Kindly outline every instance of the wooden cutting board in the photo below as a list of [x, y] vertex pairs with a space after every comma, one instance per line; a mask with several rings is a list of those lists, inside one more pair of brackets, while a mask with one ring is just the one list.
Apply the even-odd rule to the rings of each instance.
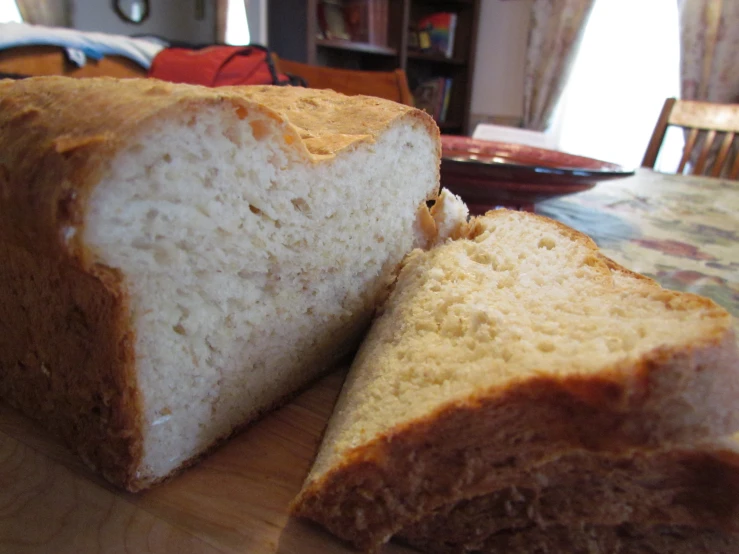
[[[288, 405], [268, 416], [231, 440], [198, 464], [169, 481], [143, 493], [133, 494], [118, 491], [94, 474], [61, 444], [29, 420], [0, 402], [0, 553], [26, 554], [31, 553], [170, 553], [186, 554], [243, 553], [255, 554], [272, 553], [350, 553], [354, 551], [316, 526], [288, 517], [288, 505], [297, 493], [308, 470], [346, 372], [339, 371], [320, 381]], [[390, 544], [384, 554], [407, 554], [414, 551]]]

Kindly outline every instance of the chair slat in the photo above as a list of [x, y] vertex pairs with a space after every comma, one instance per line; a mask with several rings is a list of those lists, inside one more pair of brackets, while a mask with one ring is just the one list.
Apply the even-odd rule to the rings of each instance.
[[697, 127], [705, 130], [728, 131], [736, 131], [739, 127], [739, 104], [723, 104], [711, 102], [684, 100], [677, 100], [670, 114], [668, 123], [686, 128], [692, 128]]
[[702, 175], [704, 171], [708, 157], [710, 151], [716, 136], [716, 132], [714, 130], [710, 130], [705, 136], [701, 150], [692, 173], [696, 175]]
[[642, 167], [654, 168], [659, 152], [662, 143], [665, 137], [668, 126], [668, 120], [671, 112], [677, 100], [674, 98], [668, 98], [664, 104], [648, 146], [641, 164]]
[[393, 71], [369, 71], [337, 68], [306, 64], [282, 59], [273, 53], [273, 60], [278, 71], [301, 77], [306, 81], [309, 87], [320, 89], [331, 89], [349, 95], [361, 94], [383, 98], [409, 105], [413, 105], [413, 98], [409, 88], [406, 74], [401, 68]]
[[719, 177], [727, 160], [727, 156], [735, 135], [733, 132], [727, 132], [724, 137], [712, 169], [710, 176], [715, 177]]
[[642, 161], [642, 167], [655, 168], [656, 161], [665, 138], [667, 127], [677, 127], [684, 131], [686, 140], [677, 171], [680, 175], [686, 173], [686, 167], [691, 166], [691, 173], [718, 177], [727, 176], [732, 179], [739, 180], [739, 109], [739, 103], [729, 104], [666, 98], [663, 107]]
[[739, 178], [739, 156], [738, 154], [735, 158], [730, 171], [729, 176], [730, 179], [734, 180]]
[[682, 156], [678, 168], [676, 172], [682, 174], [689, 159], [694, 147], [698, 137], [699, 129], [692, 129], [690, 132], [684, 148]]

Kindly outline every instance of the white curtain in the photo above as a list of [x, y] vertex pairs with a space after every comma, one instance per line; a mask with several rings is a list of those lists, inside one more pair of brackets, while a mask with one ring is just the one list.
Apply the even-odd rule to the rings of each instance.
[[0, 0], [0, 23], [18, 23], [22, 22], [22, 18], [16, 4], [15, 0]]
[[[559, 149], [586, 156], [613, 162], [629, 167], [639, 167], [665, 99], [680, 94], [680, 48], [677, 0], [596, 0], [595, 4], [559, 108], [553, 130]], [[678, 161], [683, 140], [680, 132], [669, 134], [663, 158], [657, 162], [666, 170]]]
[[524, 89], [523, 126], [528, 129], [543, 131], [549, 127], [557, 104], [564, 88], [590, 13], [595, 0], [534, 0], [531, 10], [531, 16], [526, 58]]
[[247, 7], [250, 0], [217, 0], [216, 27], [216, 39], [218, 44], [245, 45], [250, 43], [250, 35], [247, 17]]
[[58, 27], [72, 27], [72, 5], [71, 0], [16, 0], [17, 5], [24, 22], [31, 24]]

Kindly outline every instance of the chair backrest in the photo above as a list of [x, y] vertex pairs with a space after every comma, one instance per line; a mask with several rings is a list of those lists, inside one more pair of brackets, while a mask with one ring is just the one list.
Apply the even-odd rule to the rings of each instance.
[[692, 166], [690, 173], [696, 175], [703, 175], [716, 177], [723, 176], [733, 179], [739, 179], [739, 141], [735, 142], [735, 136], [739, 131], [739, 104], [722, 104], [707, 102], [682, 100], [667, 98], [643, 159], [642, 166], [653, 168], [669, 125], [689, 130], [677, 172], [683, 173], [689, 161]]
[[409, 88], [405, 72], [400, 69], [389, 71], [366, 71], [343, 69], [311, 65], [282, 59], [273, 54], [276, 68], [278, 72], [301, 77], [310, 88], [330, 89], [349, 95], [357, 95], [361, 94], [388, 99], [407, 105], [413, 105], [413, 100]]

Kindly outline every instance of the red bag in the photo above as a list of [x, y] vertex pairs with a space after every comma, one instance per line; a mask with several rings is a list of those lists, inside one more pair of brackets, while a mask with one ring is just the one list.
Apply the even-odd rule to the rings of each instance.
[[256, 84], [277, 85], [301, 85], [304, 84], [287, 75], [277, 73], [268, 49], [258, 45], [240, 46], [215, 45], [197, 49], [175, 47], [166, 48], [156, 55], [149, 70], [148, 76], [169, 82], [196, 84], [212, 87], [231, 85], [252, 85]]

